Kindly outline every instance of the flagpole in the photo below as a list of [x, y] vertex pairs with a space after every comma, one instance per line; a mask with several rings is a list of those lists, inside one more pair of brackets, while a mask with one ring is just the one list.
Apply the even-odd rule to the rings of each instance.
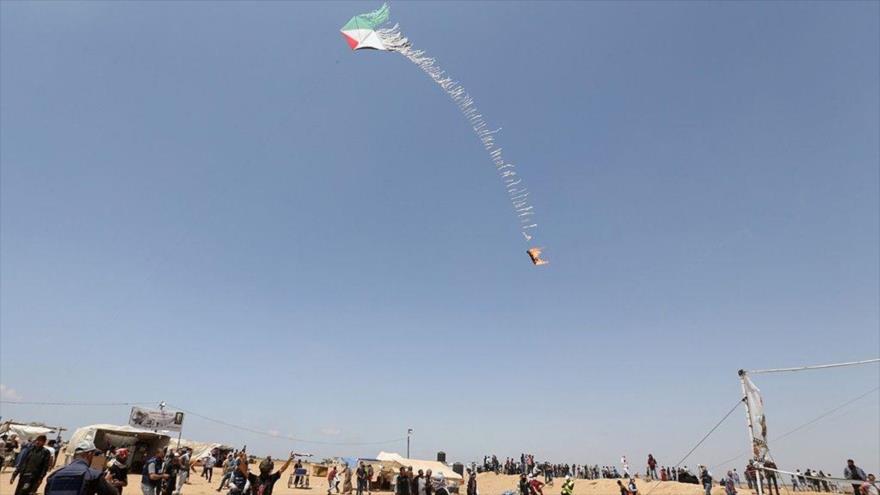
[[[755, 443], [753, 427], [751, 410], [745, 383], [746, 373], [745, 369], [741, 369], [737, 372], [740, 378], [743, 397], [745, 397], [745, 403], [747, 418], [747, 425], [751, 442], [750, 449], [754, 457], [754, 447]], [[756, 482], [758, 495], [763, 495], [763, 491], [761, 475], [763, 465], [758, 462], [758, 469], [755, 470], [756, 476], [755, 478]], [[757, 464], [757, 459], [753, 459]]]

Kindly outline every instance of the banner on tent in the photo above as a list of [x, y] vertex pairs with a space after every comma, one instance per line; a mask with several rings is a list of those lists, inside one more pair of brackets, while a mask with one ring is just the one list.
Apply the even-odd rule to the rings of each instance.
[[132, 407], [129, 419], [129, 425], [135, 427], [152, 430], [159, 430], [177, 432], [181, 432], [183, 423], [184, 413], [161, 410], [153, 410], [136, 407]]

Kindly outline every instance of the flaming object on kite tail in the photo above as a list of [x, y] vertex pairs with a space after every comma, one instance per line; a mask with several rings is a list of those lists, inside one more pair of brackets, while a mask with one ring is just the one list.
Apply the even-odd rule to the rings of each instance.
[[[468, 121], [476, 135], [480, 140], [499, 174], [518, 219], [521, 233], [527, 242], [531, 242], [536, 234], [537, 224], [534, 219], [534, 209], [529, 200], [529, 193], [516, 169], [515, 165], [505, 160], [502, 149], [496, 140], [499, 129], [491, 129], [475, 105], [474, 100], [460, 84], [449, 77], [439, 67], [435, 59], [427, 56], [424, 51], [414, 49], [410, 41], [402, 35], [398, 24], [386, 27], [390, 16], [390, 8], [386, 3], [380, 9], [355, 16], [342, 27], [341, 33], [353, 50], [367, 49], [398, 52], [415, 64], [446, 92]], [[543, 248], [533, 247], [526, 251], [534, 265], [539, 266], [549, 262], [539, 257]]]

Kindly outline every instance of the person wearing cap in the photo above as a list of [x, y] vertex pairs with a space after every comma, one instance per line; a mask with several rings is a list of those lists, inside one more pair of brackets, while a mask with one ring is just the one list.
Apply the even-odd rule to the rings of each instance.
[[55, 471], [48, 477], [45, 489], [45, 495], [118, 495], [118, 491], [99, 470], [90, 467], [97, 450], [92, 441], [84, 440], [75, 445], [73, 461], [66, 466]]
[[51, 454], [44, 446], [46, 442], [46, 435], [40, 435], [35, 438], [34, 442], [22, 451], [10, 480], [11, 485], [18, 476], [19, 481], [16, 487], [15, 495], [30, 495], [34, 494], [48, 471], [51, 460]]
[[127, 486], [127, 482], [129, 470], [127, 463], [129, 454], [127, 449], [121, 448], [116, 451], [114, 459], [109, 464], [107, 474], [107, 478], [109, 483], [116, 488], [120, 495], [121, 495], [125, 486]]

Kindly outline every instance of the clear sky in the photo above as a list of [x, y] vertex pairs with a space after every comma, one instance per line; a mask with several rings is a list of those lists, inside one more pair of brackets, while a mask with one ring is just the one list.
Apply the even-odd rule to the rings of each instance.
[[[664, 464], [674, 464], [738, 399], [737, 370], [845, 361], [880, 355], [878, 164], [880, 160], [880, 5], [876, 2], [540, 2], [396, 2], [391, 15], [418, 47], [425, 49], [470, 91], [531, 187], [550, 266], [533, 268], [494, 169], [455, 106], [418, 68], [396, 53], [351, 52], [337, 30], [354, 14], [377, 8], [378, 3], [224, 2], [3, 2], [0, 41], [2, 199], [0, 379], [6, 400], [164, 401], [233, 423], [327, 443], [399, 439], [414, 427], [413, 455], [427, 458], [440, 449], [463, 462], [488, 452], [503, 456], [529, 451], [558, 462], [612, 463], [627, 454], [638, 467], [650, 451]], [[874, 471], [880, 466], [877, 392], [772, 446], [780, 466], [841, 471], [848, 456]], [[878, 385], [880, 372], [877, 366], [755, 378], [764, 391], [772, 438]], [[404, 451], [403, 442], [380, 446], [293, 445], [189, 417], [184, 436], [225, 441], [276, 454], [294, 447], [326, 455]], [[28, 407], [3, 404], [2, 416], [76, 425], [126, 421], [127, 407]], [[737, 411], [686, 463], [717, 463], [747, 448], [744, 413]]]

